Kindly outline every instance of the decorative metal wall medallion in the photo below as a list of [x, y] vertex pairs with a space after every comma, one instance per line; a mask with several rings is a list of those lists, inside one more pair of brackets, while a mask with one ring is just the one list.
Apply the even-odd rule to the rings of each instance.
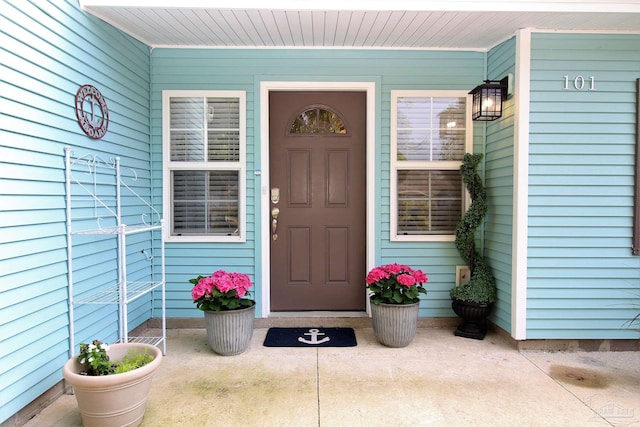
[[87, 136], [93, 139], [101, 139], [107, 132], [109, 120], [109, 115], [106, 100], [98, 89], [91, 85], [82, 85], [77, 92], [75, 99], [75, 110], [78, 122], [80, 126]]

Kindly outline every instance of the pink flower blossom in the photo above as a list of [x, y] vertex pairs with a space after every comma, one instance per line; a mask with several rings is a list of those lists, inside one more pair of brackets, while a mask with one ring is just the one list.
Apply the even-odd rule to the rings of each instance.
[[416, 282], [416, 280], [412, 275], [404, 273], [406, 274], [401, 274], [397, 276], [397, 280], [399, 284], [409, 287], [414, 285]]
[[217, 289], [221, 292], [225, 293], [235, 289], [235, 287], [231, 276], [226, 274], [217, 274], [220, 272], [216, 272], [213, 277], [214, 281], [214, 285], [216, 289]]
[[203, 297], [207, 294], [211, 294], [210, 293], [211, 288], [205, 279], [201, 279], [194, 287], [192, 290], [192, 296], [193, 300], [196, 300]]
[[242, 298], [247, 292], [251, 285], [250, 279], [247, 275], [239, 273], [230, 273], [231, 280], [239, 298]]
[[392, 263], [394, 264], [387, 264], [384, 268], [387, 273], [392, 274], [397, 274], [401, 273], [405, 268], [406, 270], [406, 266], [400, 265], [396, 263]]
[[427, 275], [420, 270], [415, 270], [413, 273], [414, 278], [417, 283], [425, 283], [429, 280], [428, 279]]
[[372, 270], [371, 270], [366, 279], [366, 283], [368, 284], [372, 284], [377, 282], [383, 279], [387, 279], [391, 276], [390, 275], [384, 268], [381, 267], [377, 267]]

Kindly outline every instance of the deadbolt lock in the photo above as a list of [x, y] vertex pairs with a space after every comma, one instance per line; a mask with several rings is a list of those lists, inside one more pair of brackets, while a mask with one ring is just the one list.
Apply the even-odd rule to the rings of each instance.
[[276, 187], [275, 187], [271, 189], [271, 201], [273, 204], [277, 204], [279, 202], [280, 196], [280, 189]]

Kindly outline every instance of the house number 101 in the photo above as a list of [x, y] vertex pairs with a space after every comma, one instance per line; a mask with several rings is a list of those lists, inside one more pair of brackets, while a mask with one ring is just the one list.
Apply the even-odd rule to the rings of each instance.
[[[577, 75], [573, 80], [573, 88], [576, 90], [581, 90], [585, 89], [585, 85], [586, 79], [581, 75]], [[596, 90], [595, 85], [595, 77], [591, 75], [588, 79], [589, 83], [588, 90]], [[564, 90], [568, 90], [571, 88], [569, 87], [570, 83], [569, 76], [565, 75], [564, 78]]]

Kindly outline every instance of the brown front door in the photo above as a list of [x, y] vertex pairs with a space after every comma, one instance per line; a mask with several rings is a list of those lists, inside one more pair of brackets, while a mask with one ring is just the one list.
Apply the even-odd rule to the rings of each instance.
[[270, 216], [271, 244], [271, 311], [336, 310], [365, 310], [366, 193], [365, 174], [366, 158], [366, 94], [362, 92], [271, 92], [269, 102], [271, 211], [279, 209], [278, 217]]

